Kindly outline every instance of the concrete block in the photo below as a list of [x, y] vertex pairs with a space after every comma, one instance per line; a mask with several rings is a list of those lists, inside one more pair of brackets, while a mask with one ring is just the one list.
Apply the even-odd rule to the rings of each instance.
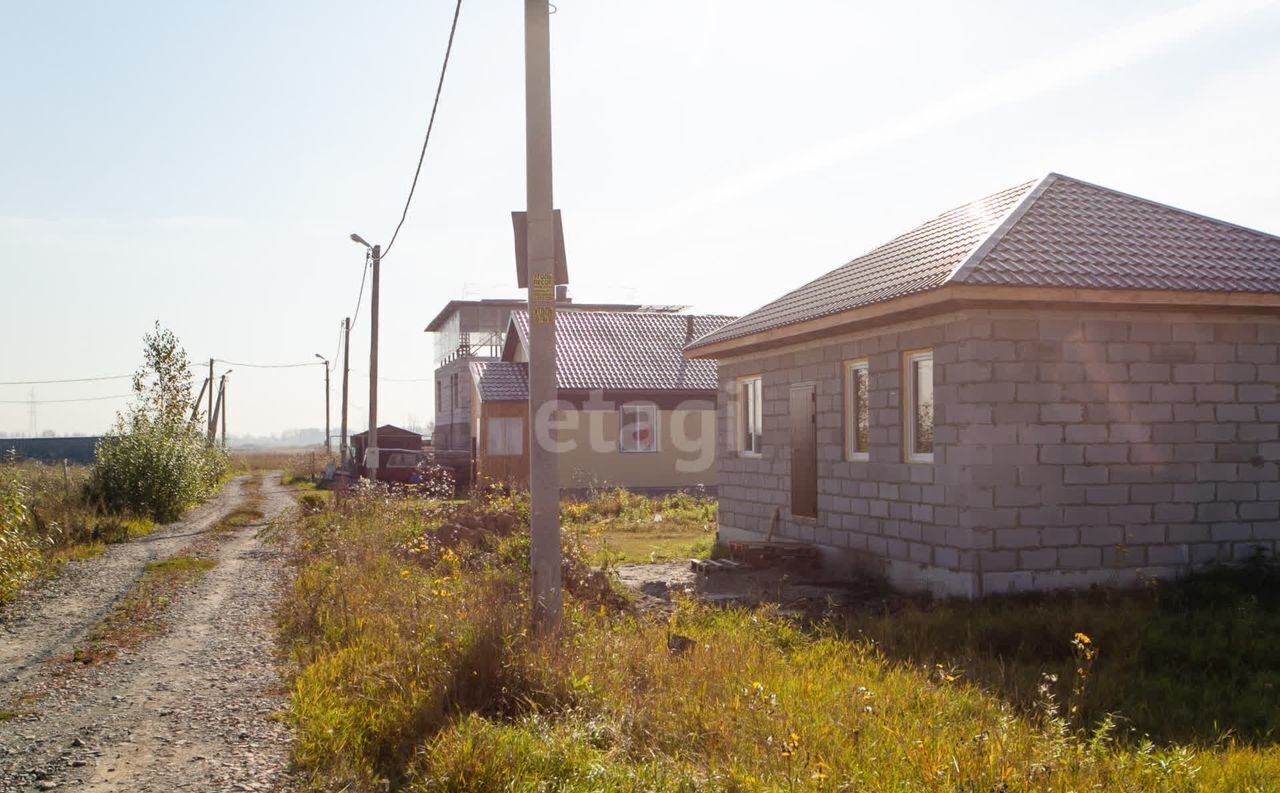
[[1109, 427], [1105, 424], [1072, 424], [1065, 427], [1064, 436], [1067, 443], [1088, 444], [1107, 442], [1109, 434]]
[[984, 550], [979, 552], [978, 556], [980, 567], [985, 573], [994, 572], [1012, 571], [1017, 569], [1017, 553], [1009, 550]]
[[1257, 408], [1254, 404], [1224, 403], [1216, 405], [1215, 416], [1218, 422], [1252, 422], [1257, 420]]
[[1215, 497], [1219, 501], [1254, 501], [1257, 497], [1257, 487], [1255, 483], [1241, 482], [1221, 482], [1217, 484]]
[[1231, 542], [1247, 540], [1251, 538], [1251, 528], [1249, 524], [1236, 521], [1213, 522], [1210, 527], [1212, 540], [1216, 542]]
[[1199, 523], [1188, 523], [1184, 524], [1170, 524], [1167, 529], [1166, 535], [1168, 543], [1202, 543], [1211, 541], [1211, 532], [1209, 524]]
[[1280, 504], [1275, 501], [1256, 501], [1240, 504], [1238, 510], [1240, 519], [1250, 521], [1267, 521], [1280, 519]]
[[1080, 527], [1080, 545], [1085, 546], [1097, 546], [1117, 544], [1123, 541], [1123, 531], [1119, 525], [1088, 525]]
[[1061, 423], [1077, 423], [1083, 420], [1083, 406], [1079, 404], [1067, 403], [1045, 403], [1040, 405], [1040, 422], [1044, 424]]
[[1085, 447], [1078, 445], [1067, 445], [1055, 444], [1041, 446], [1039, 453], [1039, 462], [1046, 465], [1062, 465], [1071, 466], [1083, 464], [1085, 459]]
[[1054, 569], [1058, 562], [1058, 550], [1053, 548], [1023, 549], [1019, 555], [1019, 566], [1026, 570], [1045, 570]]
[[1159, 344], [1150, 345], [1150, 358], [1151, 362], [1175, 363], [1188, 363], [1197, 361], [1197, 351], [1193, 344], [1184, 342]]
[[1167, 525], [1159, 523], [1141, 523], [1124, 526], [1124, 543], [1130, 545], [1152, 545], [1166, 542], [1167, 532]]
[[[1128, 370], [1130, 381], [1136, 383], [1166, 383], [1170, 381], [1171, 375], [1171, 365], [1166, 363], [1134, 363], [1129, 365]], [[1184, 364], [1189, 366], [1194, 364]], [[1178, 382], [1187, 382], [1181, 380]]]
[[1063, 481], [1067, 484], [1107, 484], [1109, 480], [1110, 468], [1104, 465], [1067, 465], [1063, 470]]
[[1102, 547], [1102, 555], [1103, 565], [1110, 568], [1121, 567], [1137, 567], [1145, 564], [1147, 555], [1145, 547], [1133, 547], [1122, 545]]
[[1152, 506], [1148, 504], [1120, 504], [1109, 507], [1109, 520], [1120, 525], [1145, 523], [1152, 520]]
[[1190, 555], [1189, 548], [1185, 543], [1175, 545], [1154, 545], [1146, 548], [1147, 563], [1153, 565], [1183, 566], [1190, 563]]
[[1078, 569], [1095, 568], [1101, 566], [1101, 548], [1080, 546], [1058, 549], [1059, 568], [1070, 569]]
[[1100, 485], [1088, 487], [1086, 491], [1086, 503], [1093, 505], [1111, 505], [1128, 503], [1130, 497], [1129, 486], [1125, 485]]
[[1156, 503], [1153, 509], [1153, 519], [1162, 522], [1187, 522], [1195, 519], [1195, 506], [1191, 504], [1179, 503]]
[[1174, 381], [1180, 383], [1214, 383], [1214, 365], [1195, 363], [1193, 364], [1177, 364], [1173, 366], [1172, 375]]
[[1238, 348], [1239, 360], [1257, 364], [1271, 364], [1277, 362], [1277, 346], [1273, 344], [1241, 344]]

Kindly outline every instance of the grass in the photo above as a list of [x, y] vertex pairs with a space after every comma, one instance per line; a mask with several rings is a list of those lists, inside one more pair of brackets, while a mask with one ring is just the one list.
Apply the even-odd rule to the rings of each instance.
[[0, 461], [0, 502], [7, 497], [20, 502], [20, 511], [0, 520], [0, 601], [12, 600], [24, 584], [31, 580], [55, 575], [64, 562], [89, 559], [101, 554], [104, 545], [128, 540], [148, 534], [156, 525], [150, 518], [111, 513], [88, 497], [87, 485], [92, 471], [90, 466], [51, 464], [34, 461]]
[[67, 661], [83, 665], [95, 665], [112, 661], [121, 650], [132, 648], [163, 631], [165, 614], [173, 593], [182, 586], [195, 580], [216, 565], [217, 560], [187, 555], [180, 555], [148, 563], [134, 587], [106, 617], [89, 633], [86, 646], [75, 648]]
[[[1088, 602], [1049, 621], [1030, 604], [1012, 600], [971, 605], [948, 604], [804, 626], [767, 609], [717, 609], [686, 601], [662, 622], [636, 614], [588, 562], [589, 551], [568, 532], [564, 556], [565, 626], [557, 637], [539, 638], [528, 630], [528, 536], [518, 497], [461, 506], [357, 495], [340, 512], [327, 509], [297, 518], [296, 579], [280, 610], [281, 633], [294, 662], [289, 719], [297, 733], [294, 761], [316, 789], [390, 787], [415, 791], [555, 790], [560, 791], [788, 791], [792, 790], [943, 791], [1268, 791], [1280, 788], [1280, 752], [1265, 739], [1243, 740], [1226, 723], [1212, 740], [1146, 740], [1088, 709], [1135, 683], [1135, 664], [1109, 664], [1108, 655], [1130, 652], [1113, 634], [1075, 635], [1119, 608], [1119, 601]], [[948, 647], [976, 662], [1025, 643], [1025, 671], [1053, 672], [1069, 657], [1066, 675], [1023, 698], [981, 681], [982, 675], [934, 661]], [[1181, 688], [1141, 690], [1154, 719], [1184, 707], [1178, 700], [1209, 672], [1176, 657], [1168, 662], [1167, 678], [1187, 677]], [[1240, 640], [1268, 627], [1225, 593], [1224, 608], [1201, 618], [1233, 621]], [[1275, 655], [1242, 661], [1235, 669], [1266, 673], [1280, 663]], [[1014, 620], [999, 648], [986, 640], [1007, 620]], [[1204, 590], [1188, 590], [1181, 608], [1196, 610]], [[1214, 696], [1241, 697], [1213, 683]], [[1261, 598], [1255, 609], [1275, 615]], [[901, 627], [900, 646], [887, 641]], [[1161, 667], [1158, 654], [1142, 662]]]
[[717, 502], [701, 494], [677, 493], [661, 497], [648, 497], [621, 489], [591, 491], [586, 498], [562, 505], [562, 516], [565, 529], [578, 535], [589, 558], [597, 564], [611, 565], [709, 557], [715, 543]]
[[1089, 687], [1079, 706], [1085, 721], [1099, 721], [1109, 712], [1122, 714], [1121, 729], [1160, 740], [1213, 744], [1225, 730], [1241, 740], [1264, 742], [1280, 740], [1280, 567], [1258, 562], [1241, 569], [1217, 569], [1176, 583], [1153, 582], [1136, 591], [1099, 590], [912, 605], [894, 614], [863, 613], [848, 619], [845, 632], [873, 641], [887, 656], [905, 661], [959, 669], [973, 681], [1024, 707], [1034, 701], [1044, 673], [1058, 676], [1057, 694], [1063, 696], [1075, 662], [1070, 647], [1060, 639], [1078, 629], [1093, 638], [1100, 649]]

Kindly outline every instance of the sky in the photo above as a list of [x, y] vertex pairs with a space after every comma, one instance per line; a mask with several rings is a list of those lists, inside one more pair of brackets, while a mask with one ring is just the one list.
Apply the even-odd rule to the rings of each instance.
[[[551, 21], [555, 204], [563, 213], [572, 294], [577, 300], [688, 304], [698, 311], [743, 314], [953, 206], [1054, 171], [1273, 233], [1280, 232], [1280, 0], [921, 3], [560, 0]], [[347, 235], [385, 243], [399, 218], [425, 129], [454, 6], [450, 0], [125, 2], [3, 2], [0, 99], [0, 383], [128, 374], [141, 362], [142, 337], [157, 321], [177, 334], [194, 361], [229, 360], [228, 427], [233, 434], [266, 434], [324, 424], [324, 370], [315, 353], [335, 360], [341, 318], [354, 312], [365, 254]], [[449, 299], [517, 296], [509, 211], [524, 208], [523, 4], [464, 0], [436, 126], [408, 221], [382, 269], [379, 423], [426, 423], [433, 416], [429, 321]], [[62, 401], [124, 394], [128, 380], [0, 387], [0, 432], [26, 432], [34, 387], [37, 431], [96, 433], [106, 429], [125, 400]], [[368, 295], [352, 334], [352, 431], [367, 423]], [[333, 424], [336, 433], [340, 378], [333, 377]], [[315, 363], [281, 370], [237, 365]]]

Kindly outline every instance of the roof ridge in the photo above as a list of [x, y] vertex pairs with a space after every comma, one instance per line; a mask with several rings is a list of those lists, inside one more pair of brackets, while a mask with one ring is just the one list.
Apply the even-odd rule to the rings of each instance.
[[1146, 204], [1175, 212], [1182, 215], [1208, 221], [1265, 237], [1276, 240], [1280, 240], [1280, 235], [1235, 223], [1148, 198], [1077, 178], [1061, 174], [1054, 173], [1050, 174], [1058, 179], [1126, 198]]
[[949, 275], [942, 282], [943, 284], [963, 282], [968, 274], [1021, 219], [1053, 182], [1062, 177], [1054, 172], [1048, 172], [1037, 180], [1026, 194], [1008, 210], [1000, 222], [994, 225], [988, 233], [981, 238], [967, 256], [958, 262]]

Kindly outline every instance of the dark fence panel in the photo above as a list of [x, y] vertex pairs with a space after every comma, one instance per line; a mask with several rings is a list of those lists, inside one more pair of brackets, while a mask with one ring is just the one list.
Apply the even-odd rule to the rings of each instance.
[[91, 465], [95, 460], [95, 450], [100, 437], [89, 437], [13, 438], [0, 438], [0, 457], [14, 452], [21, 458], [53, 461], [65, 459], [71, 462]]

